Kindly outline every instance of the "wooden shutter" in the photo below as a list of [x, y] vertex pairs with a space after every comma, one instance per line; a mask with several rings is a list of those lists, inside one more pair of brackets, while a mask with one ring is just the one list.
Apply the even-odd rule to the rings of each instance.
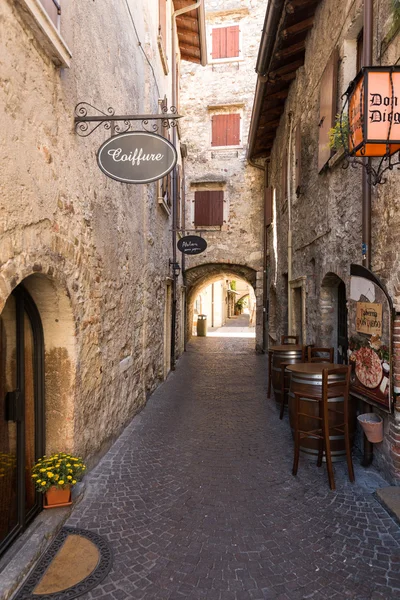
[[297, 198], [301, 192], [301, 128], [300, 124], [298, 124], [295, 131], [295, 191]]
[[223, 191], [200, 191], [195, 193], [195, 219], [194, 217], [195, 226], [221, 226], [223, 223]]
[[212, 58], [215, 59], [231, 58], [239, 56], [239, 26], [229, 26], [231, 27], [219, 28], [214, 28], [212, 31]]
[[319, 132], [318, 173], [322, 170], [330, 158], [332, 153], [329, 144], [329, 131], [334, 125], [336, 110], [337, 82], [338, 64], [338, 51], [335, 49], [330, 58], [322, 76], [320, 91], [320, 109]]
[[265, 227], [267, 227], [272, 223], [273, 219], [273, 188], [271, 187], [267, 187], [266, 189], [265, 187], [264, 206], [265, 210], [264, 219], [264, 223]]
[[58, 27], [58, 18], [61, 13], [61, 7], [58, 1], [50, 0], [40, 0], [40, 1], [49, 17], [56, 27]]
[[212, 116], [212, 146], [221, 146], [240, 145], [240, 114], [222, 114]]

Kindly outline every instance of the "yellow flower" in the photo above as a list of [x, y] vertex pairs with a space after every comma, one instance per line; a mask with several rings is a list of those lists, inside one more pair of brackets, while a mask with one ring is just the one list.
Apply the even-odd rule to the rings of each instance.
[[57, 482], [59, 480], [59, 476], [57, 473], [54, 477], [54, 478]]
[[39, 476], [37, 474], [33, 474], [32, 477], [32, 478], [36, 478]]
[[71, 480], [69, 479], [72, 479], [72, 477], [73, 476], [69, 475], [68, 474], [67, 479]]
[[71, 464], [69, 463], [66, 464], [67, 467], [71, 467]]
[[59, 484], [62, 485], [64, 484], [64, 480], [59, 480]]
[[48, 472], [50, 473], [47, 473], [47, 477], [50, 478], [54, 477], [54, 474], [52, 472]]
[[42, 468], [41, 467], [40, 472], [42, 472], [42, 473], [46, 471], [46, 469]]
[[72, 483], [73, 485], [76, 484], [76, 480], [72, 480]]
[[41, 483], [42, 486], [45, 486], [46, 484], [45, 480], [44, 482], [43, 480]]

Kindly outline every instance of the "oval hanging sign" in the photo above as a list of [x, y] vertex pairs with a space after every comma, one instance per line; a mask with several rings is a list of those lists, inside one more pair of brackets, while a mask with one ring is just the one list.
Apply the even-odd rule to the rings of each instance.
[[175, 148], [168, 140], [157, 134], [146, 132], [135, 131], [113, 136], [102, 144], [97, 153], [97, 162], [104, 174], [111, 178], [124, 183], [143, 184], [155, 181], [164, 177], [175, 167], [177, 160], [177, 153]]
[[201, 253], [206, 250], [207, 246], [206, 240], [198, 236], [187, 236], [183, 237], [178, 241], [177, 246], [180, 251], [184, 254], [189, 255], [196, 255]]

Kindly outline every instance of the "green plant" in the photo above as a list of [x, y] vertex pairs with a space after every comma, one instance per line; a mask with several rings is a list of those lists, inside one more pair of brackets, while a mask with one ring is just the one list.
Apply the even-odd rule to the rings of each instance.
[[236, 291], [236, 280], [231, 280], [230, 283], [230, 289], [234, 291]]
[[333, 150], [337, 151], [343, 148], [347, 151], [348, 145], [349, 128], [348, 115], [344, 113], [342, 114], [337, 114], [335, 118], [335, 123], [334, 127], [329, 130], [329, 147]]
[[81, 480], [85, 472], [86, 468], [81, 458], [65, 453], [55, 453], [48, 457], [44, 456], [32, 467], [32, 476], [37, 490], [43, 493], [53, 486], [57, 488], [63, 488], [74, 485]]

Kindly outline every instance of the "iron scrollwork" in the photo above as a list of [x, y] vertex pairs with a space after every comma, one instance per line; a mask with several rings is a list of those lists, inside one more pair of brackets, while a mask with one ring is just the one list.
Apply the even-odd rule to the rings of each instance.
[[133, 123], [137, 122], [141, 122], [142, 129], [150, 133], [162, 133], [166, 129], [177, 127], [177, 121], [180, 117], [175, 106], [168, 107], [163, 105], [160, 114], [132, 115], [116, 115], [114, 108], [108, 107], [105, 112], [86, 102], [79, 102], [75, 108], [75, 132], [81, 137], [87, 137], [102, 125], [107, 130], [111, 130], [112, 135], [125, 133], [133, 130]]

